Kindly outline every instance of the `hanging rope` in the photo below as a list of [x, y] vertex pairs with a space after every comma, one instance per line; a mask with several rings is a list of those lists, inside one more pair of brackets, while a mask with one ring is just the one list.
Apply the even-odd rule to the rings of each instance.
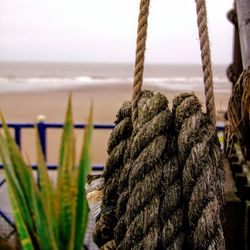
[[121, 172], [127, 160], [125, 152], [127, 149], [129, 139], [132, 133], [131, 108], [131, 102], [125, 102], [117, 114], [117, 118], [115, 122], [116, 125], [111, 134], [108, 143], [108, 151], [109, 157], [107, 161], [106, 166], [104, 173], [104, 193], [102, 201], [102, 209], [100, 214], [97, 219], [93, 233], [93, 238], [98, 247], [104, 250], [107, 249], [116, 249], [116, 243], [114, 239], [114, 229], [117, 223], [116, 210], [116, 205], [118, 197], [118, 184]]
[[[129, 196], [130, 198], [129, 182], [129, 178], [130, 172], [132, 169], [133, 162], [131, 159], [131, 149], [133, 140], [137, 130], [134, 127], [132, 136], [130, 138], [130, 142], [128, 145], [127, 152], [127, 156], [129, 159], [123, 169], [120, 176], [118, 188], [119, 198], [117, 202], [117, 218], [119, 218], [119, 220], [115, 229], [115, 238], [117, 243], [118, 249], [122, 243], [127, 231], [129, 226], [127, 222], [127, 217], [126, 212]], [[138, 105], [141, 107], [152, 94], [151, 92], [147, 91], [142, 91], [142, 93], [139, 99]]]
[[223, 203], [223, 193], [224, 173], [221, 160], [221, 153], [220, 146], [215, 129], [210, 123], [207, 115], [201, 112], [201, 106], [197, 96], [190, 94], [182, 94], [174, 99], [173, 104], [173, 112], [175, 116], [175, 125], [178, 132], [178, 144], [179, 160], [180, 164], [183, 168], [182, 178], [183, 188], [184, 203], [186, 218], [187, 237], [186, 248], [194, 250], [203, 250], [212, 249], [225, 250], [225, 245], [221, 220], [222, 215], [221, 211]]
[[[139, 107], [137, 127], [135, 128], [131, 148], [131, 156], [132, 164], [128, 178], [128, 186], [129, 196], [127, 201], [126, 211], [121, 222], [126, 224], [126, 230], [124, 236], [119, 238], [122, 239], [116, 250], [145, 249], [157, 249], [159, 242], [159, 237], [161, 234], [161, 224], [165, 225], [165, 221], [160, 221], [159, 215], [161, 204], [161, 192], [168, 192], [162, 187], [162, 176], [163, 168], [169, 167], [168, 163], [170, 158], [170, 149], [172, 149], [171, 139], [169, 139], [169, 129], [172, 125], [173, 120], [171, 111], [168, 108], [168, 102], [165, 96], [158, 93], [154, 95], [150, 92], [143, 91], [139, 103]], [[175, 211], [169, 211], [170, 215], [162, 215], [166, 221], [175, 222], [171, 219], [175, 216]], [[176, 239], [174, 234], [169, 233], [170, 237], [166, 238], [170, 241], [163, 243], [171, 245]], [[174, 226], [173, 232], [179, 233], [178, 225], [182, 225], [182, 216], [176, 218], [181, 222]], [[162, 213], [166, 212], [167, 203], [163, 205]], [[176, 194], [173, 194], [173, 198], [175, 199]], [[172, 206], [175, 208], [175, 201]], [[145, 102], [143, 99], [145, 93]], [[177, 245], [183, 245], [181, 243]], [[178, 203], [178, 194], [177, 201]]]
[[237, 138], [238, 142], [240, 142], [241, 148], [242, 146], [243, 153], [246, 158], [249, 158], [250, 152], [250, 140], [249, 142], [250, 134], [250, 66], [245, 70], [243, 71], [234, 87], [232, 95], [229, 100], [228, 107], [228, 138], [226, 138], [227, 146], [227, 152], [229, 157], [232, 151], [235, 140], [232, 138]]
[[140, 7], [140, 11], [138, 21], [137, 39], [136, 52], [135, 66], [134, 73], [133, 92], [132, 95], [132, 118], [133, 124], [135, 124], [137, 119], [138, 113], [138, 101], [140, 97], [143, 80], [144, 63], [146, 44], [147, 33], [148, 21], [148, 17], [150, 0], [141, 0]]
[[199, 33], [200, 45], [201, 53], [202, 65], [204, 82], [205, 90], [206, 106], [207, 112], [210, 118], [212, 124], [214, 127], [216, 123], [215, 106], [214, 99], [213, 82], [213, 78], [211, 62], [210, 48], [209, 43], [209, 39], [207, 23], [207, 16], [205, 0], [196, 0], [197, 20], [198, 27]]
[[182, 189], [181, 170], [178, 160], [178, 154], [177, 156], [178, 149], [177, 145], [175, 132], [172, 130], [168, 139], [169, 144], [168, 153], [168, 161], [164, 164], [163, 168], [161, 190], [162, 196], [159, 214], [159, 218], [160, 222], [161, 230], [158, 247], [158, 249], [169, 249], [176, 250], [185, 249], [184, 246], [185, 233], [184, 232], [184, 217], [183, 200]]

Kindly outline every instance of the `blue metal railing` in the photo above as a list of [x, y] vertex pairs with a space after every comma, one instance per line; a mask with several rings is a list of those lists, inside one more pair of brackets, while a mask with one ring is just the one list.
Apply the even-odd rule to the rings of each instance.
[[[21, 130], [24, 129], [29, 129], [33, 128], [37, 126], [41, 144], [42, 150], [46, 161], [47, 157], [47, 138], [46, 133], [47, 129], [62, 129], [64, 125], [63, 123], [52, 123], [38, 122], [37, 124], [31, 123], [9, 123], [7, 124], [9, 128], [13, 128], [14, 130], [14, 137], [16, 142], [20, 149], [21, 147]], [[100, 124], [96, 123], [93, 125], [94, 129], [112, 129], [114, 128], [114, 124]], [[103, 170], [103, 165], [99, 164], [96, 164], [92, 166], [92, 167], [94, 171], [99, 171]], [[77, 129], [84, 129], [86, 126], [86, 124], [74, 124], [74, 128]], [[48, 169], [52, 170], [56, 170], [57, 169], [57, 165], [53, 164], [47, 164]], [[224, 131], [224, 125], [221, 124], [216, 126], [217, 131]], [[31, 168], [36, 169], [37, 165], [33, 164]], [[2, 169], [4, 165], [0, 163], [0, 169]], [[2, 126], [2, 124], [0, 124], [0, 129]], [[0, 185], [1, 187], [1, 183], [0, 181]]]
[[[38, 122], [37, 124], [31, 123], [9, 123], [7, 124], [9, 128], [13, 128], [14, 130], [14, 137], [17, 144], [21, 149], [22, 144], [21, 141], [21, 135], [22, 137], [21, 131], [24, 129], [31, 129], [37, 126], [40, 139], [41, 143], [42, 150], [44, 154], [45, 160], [47, 159], [47, 144], [46, 146], [47, 138], [46, 133], [48, 129], [62, 129], [64, 125], [63, 123], [52, 123]], [[100, 124], [96, 123], [94, 124], [93, 125], [94, 129], [113, 129], [115, 125], [111, 124]], [[96, 164], [92, 166], [93, 170], [98, 171], [104, 170], [103, 169], [103, 165], [99, 164]], [[74, 128], [77, 129], [84, 129], [86, 126], [86, 124], [74, 124]], [[53, 164], [49, 164], [47, 165], [49, 169], [53, 170], [57, 169], [57, 165]], [[34, 170], [38, 167], [34, 163], [32, 166]], [[3, 168], [3, 164], [0, 164], [0, 169]], [[0, 129], [2, 126], [2, 124], [0, 124]]]

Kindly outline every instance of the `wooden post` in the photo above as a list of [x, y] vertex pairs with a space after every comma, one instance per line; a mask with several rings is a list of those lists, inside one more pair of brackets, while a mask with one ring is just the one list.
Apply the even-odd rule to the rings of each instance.
[[238, 19], [238, 24], [240, 36], [241, 50], [242, 57], [243, 67], [245, 70], [249, 65], [250, 67], [250, 1], [248, 0], [236, 0], [236, 7]]

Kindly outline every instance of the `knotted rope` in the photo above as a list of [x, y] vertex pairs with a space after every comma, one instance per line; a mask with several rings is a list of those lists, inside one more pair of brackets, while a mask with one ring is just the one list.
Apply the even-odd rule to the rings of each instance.
[[224, 250], [225, 246], [221, 219], [222, 215], [224, 172], [222, 167], [220, 146], [215, 129], [211, 124], [207, 115], [201, 112], [201, 106], [197, 97], [191, 94], [182, 94], [174, 99], [173, 104], [173, 112], [175, 116], [175, 123], [178, 134], [178, 145], [179, 159], [180, 163], [183, 167], [182, 177], [185, 212], [187, 219], [186, 223], [187, 227], [187, 236], [186, 249], [198, 250], [213, 249]]
[[229, 156], [230, 156], [234, 141], [233, 139], [235, 136], [240, 143], [245, 157], [249, 159], [250, 148], [250, 144], [249, 140], [250, 136], [250, 67], [243, 71], [234, 87], [232, 95], [229, 100], [227, 113], [228, 115], [228, 129], [227, 133], [228, 137], [226, 140], [227, 144], [227, 152]]
[[214, 127], [216, 123], [215, 106], [214, 99], [213, 82], [213, 78], [211, 62], [210, 48], [209, 43], [209, 39], [207, 23], [207, 16], [205, 0], [196, 0], [197, 21], [199, 33], [200, 45], [201, 53], [202, 65], [204, 82], [205, 90], [206, 106], [207, 112], [210, 118], [212, 124]]
[[146, 42], [147, 34], [148, 20], [149, 8], [150, 0], [141, 0], [140, 5], [140, 11], [138, 21], [137, 37], [136, 54], [135, 62], [134, 77], [133, 87], [132, 98], [132, 118], [133, 124], [135, 124], [137, 119], [138, 113], [138, 102], [141, 94], [141, 90], [143, 81], [144, 61], [145, 56]]
[[[134, 128], [132, 136], [130, 138], [130, 142], [128, 145], [127, 151], [126, 151], [128, 159], [122, 171], [120, 176], [118, 188], [119, 198], [117, 202], [117, 218], [119, 218], [119, 220], [115, 229], [115, 238], [118, 246], [120, 245], [123, 239], [124, 238], [128, 228], [128, 226], [126, 222], [126, 212], [128, 200], [130, 196], [129, 187], [129, 175], [132, 168], [133, 161], [131, 159], [131, 150], [133, 139], [136, 133], [136, 128]], [[152, 94], [151, 92], [147, 91], [142, 91], [142, 93], [139, 99], [138, 104], [140, 108]]]
[[[131, 147], [131, 156], [132, 164], [128, 178], [128, 186], [129, 196], [127, 200], [126, 212], [122, 217], [121, 221], [125, 226], [126, 230], [123, 235], [117, 249], [157, 249], [161, 233], [166, 222], [166, 229], [169, 225], [173, 230], [162, 234], [165, 246], [176, 245], [181, 246], [182, 244], [178, 237], [180, 233], [182, 225], [182, 210], [178, 210], [178, 206], [181, 190], [179, 183], [175, 183], [177, 193], [172, 193], [173, 197], [172, 206], [172, 210], [165, 211], [170, 204], [166, 204], [166, 201], [171, 199], [165, 188], [162, 183], [163, 168], [169, 168], [165, 172], [172, 168], [169, 164], [172, 157], [173, 143], [169, 134], [173, 123], [172, 114], [168, 107], [168, 102], [165, 96], [144, 91], [139, 100], [139, 104], [145, 92], [148, 96], [141, 104], [139, 109], [137, 126], [134, 130], [133, 140]], [[176, 173], [172, 173], [172, 175], [165, 178], [175, 181], [171, 177], [176, 178]], [[161, 221], [159, 217], [160, 213], [164, 221]], [[175, 185], [171, 182], [166, 185]], [[179, 171], [175, 169], [173, 172]]]
[[[117, 202], [117, 218], [119, 218], [119, 220], [115, 229], [115, 237], [117, 244], [118, 248], [118, 250], [124, 238], [128, 228], [126, 212], [128, 200], [130, 196], [129, 185], [129, 177], [133, 162], [131, 159], [131, 150], [133, 139], [136, 133], [136, 129], [134, 128], [132, 136], [130, 138], [130, 143], [128, 146], [127, 153], [130, 160], [127, 161], [121, 173], [118, 190], [120, 196]], [[148, 91], [142, 91], [138, 104], [141, 107], [152, 94]]]
[[177, 144], [174, 131], [170, 129], [172, 136], [168, 137], [169, 145], [168, 152], [166, 152], [168, 159], [163, 167], [161, 190], [162, 196], [159, 217], [161, 228], [161, 232], [158, 245], [159, 249], [167, 249], [178, 250], [183, 249], [184, 241], [185, 237], [183, 224], [184, 220], [183, 202], [182, 191], [181, 170], [179, 165], [177, 153], [178, 151]]
[[108, 143], [108, 151], [109, 157], [106, 164], [106, 168], [104, 172], [104, 193], [102, 203], [102, 208], [101, 213], [99, 217], [96, 222], [93, 234], [93, 238], [96, 244], [103, 249], [116, 249], [116, 243], [114, 240], [114, 229], [116, 225], [117, 221], [116, 212], [116, 205], [118, 197], [118, 184], [120, 175], [123, 168], [127, 160], [126, 154], [125, 153], [129, 139], [132, 133], [131, 108], [130, 102], [125, 102], [117, 114], [117, 119], [115, 122], [116, 125], [111, 134]]

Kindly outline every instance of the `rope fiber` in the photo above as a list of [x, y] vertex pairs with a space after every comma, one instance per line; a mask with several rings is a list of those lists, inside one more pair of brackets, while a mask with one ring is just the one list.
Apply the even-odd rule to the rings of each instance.
[[148, 20], [149, 8], [150, 0], [141, 0], [140, 7], [140, 11], [138, 21], [137, 37], [136, 54], [135, 64], [134, 75], [134, 79], [132, 97], [132, 117], [133, 125], [135, 126], [137, 120], [138, 112], [138, 103], [141, 93], [142, 86], [143, 80], [144, 62], [145, 56], [146, 42], [147, 34]]
[[198, 26], [200, 43], [201, 55], [203, 73], [205, 92], [206, 104], [207, 114], [209, 115], [212, 125], [215, 126], [216, 122], [215, 107], [214, 98], [213, 83], [213, 79], [211, 57], [210, 52], [209, 39], [207, 23], [207, 16], [206, 5], [205, 0], [196, 0], [197, 22]]

